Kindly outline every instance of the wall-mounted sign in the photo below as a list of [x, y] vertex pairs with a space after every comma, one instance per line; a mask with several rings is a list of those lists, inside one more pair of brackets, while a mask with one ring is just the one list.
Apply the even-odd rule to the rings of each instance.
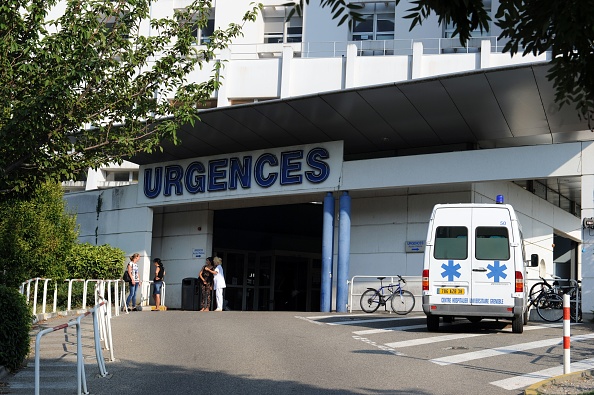
[[148, 204], [218, 199], [290, 192], [302, 190], [307, 191], [321, 189], [326, 191], [335, 189], [339, 186], [343, 157], [343, 141], [323, 143], [255, 151], [176, 161], [141, 166], [139, 173], [138, 204]]
[[205, 250], [202, 248], [194, 248], [192, 253], [192, 257], [195, 258], [203, 258], [205, 255]]
[[405, 248], [405, 252], [410, 253], [421, 253], [425, 251], [425, 241], [423, 240], [418, 240], [416, 241], [406, 241]]

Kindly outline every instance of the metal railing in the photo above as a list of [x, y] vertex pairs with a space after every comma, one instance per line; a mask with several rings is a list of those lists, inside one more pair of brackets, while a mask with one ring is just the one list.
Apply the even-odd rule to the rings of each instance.
[[[377, 277], [384, 277], [383, 284], [384, 286], [389, 284], [398, 282], [398, 275], [376, 275], [374, 276], [353, 276], [349, 282], [349, 299], [348, 308], [349, 312], [353, 312], [353, 305], [355, 305], [359, 311], [359, 300], [361, 295], [369, 288], [373, 288], [378, 289], [380, 285], [380, 281]], [[406, 289], [413, 293], [415, 297], [415, 312], [422, 308], [419, 299], [422, 295], [422, 276], [401, 276], [406, 280], [406, 284], [402, 283], [401, 285], [403, 289]]]
[[[232, 59], [246, 59], [280, 57], [284, 47], [290, 46], [295, 54], [303, 58], [322, 57], [339, 57], [346, 56], [348, 45], [353, 44], [357, 47], [358, 55], [367, 56], [412, 55], [414, 43], [423, 43], [423, 54], [464, 53], [474, 53], [479, 52], [483, 41], [490, 41], [492, 53], [501, 53], [508, 40], [501, 40], [496, 36], [485, 36], [481, 37], [472, 37], [467, 41], [466, 45], [462, 45], [458, 37], [436, 38], [423, 38], [379, 40], [345, 41], [330, 41], [290, 43], [268, 43], [234, 44], [230, 45]], [[523, 48], [519, 48], [520, 53]]]
[[[87, 308], [87, 297], [89, 289], [89, 284], [94, 283], [95, 290], [100, 289], [102, 293], [99, 295], [94, 291], [95, 299], [93, 304], [97, 304], [100, 297], [105, 298], [109, 310], [113, 310], [117, 317], [122, 309], [127, 312], [125, 305], [127, 291], [125, 282], [120, 279], [102, 280], [104, 279], [68, 279], [63, 281], [68, 284], [66, 298], [66, 314], [73, 311], [84, 310]], [[19, 290], [21, 294], [25, 295], [28, 304], [32, 304], [32, 311], [38, 321], [40, 315], [58, 312], [58, 282], [52, 279], [39, 277], [27, 280], [22, 283]], [[150, 299], [150, 288], [154, 281], [142, 281], [139, 287], [141, 300], [139, 305], [148, 306]], [[82, 303], [81, 305], [73, 306], [73, 299], [77, 292], [74, 288], [74, 283], [83, 283], [82, 290]], [[161, 305], [165, 305], [166, 285], [164, 281], [161, 293]], [[53, 297], [51, 302], [51, 306], [48, 306], [48, 293], [53, 286]], [[39, 300], [42, 294], [41, 303]]]
[[88, 394], [85, 371], [82, 344], [82, 335], [81, 320], [92, 313], [93, 317], [94, 348], [100, 376], [104, 377], [108, 376], [103, 355], [101, 344], [101, 327], [106, 335], [106, 348], [111, 351], [111, 361], [115, 360], [113, 354], [113, 344], [111, 330], [111, 311], [107, 307], [107, 302], [104, 300], [85, 313], [67, 323], [43, 330], [37, 334], [35, 344], [35, 369], [34, 373], [35, 387], [35, 394], [39, 395], [40, 391], [41, 339], [44, 335], [63, 329], [66, 333], [67, 327], [76, 326], [77, 346], [77, 394], [83, 393]]

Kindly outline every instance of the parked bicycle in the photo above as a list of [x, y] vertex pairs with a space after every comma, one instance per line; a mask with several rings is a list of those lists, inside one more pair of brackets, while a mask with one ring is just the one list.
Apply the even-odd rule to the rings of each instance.
[[[541, 291], [533, 304], [536, 308], [538, 314], [544, 321], [551, 322], [555, 322], [560, 321], [563, 317], [563, 295], [567, 293], [570, 298], [570, 317], [572, 321], [578, 322], [582, 320], [581, 301], [581, 292], [580, 281], [575, 281], [569, 280], [568, 284], [561, 285], [559, 280], [555, 280], [552, 285], [547, 283], [548, 287], [545, 286]], [[545, 283], [547, 281], [543, 279]]]
[[398, 283], [396, 284], [391, 283], [383, 287], [383, 280], [387, 277], [377, 277], [380, 282], [380, 289], [368, 288], [362, 295], [360, 301], [360, 305], [363, 311], [367, 313], [373, 313], [381, 306], [385, 306], [389, 301], [392, 310], [397, 314], [404, 315], [409, 313], [415, 307], [415, 299], [413, 294], [409, 291], [403, 289], [401, 283], [406, 284], [406, 281], [398, 274]]

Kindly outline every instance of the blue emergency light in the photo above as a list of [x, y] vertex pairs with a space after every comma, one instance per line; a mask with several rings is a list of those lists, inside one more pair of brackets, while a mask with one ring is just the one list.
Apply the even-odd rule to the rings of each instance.
[[502, 195], [497, 195], [496, 198], [496, 204], [503, 204], [504, 202], [504, 196]]

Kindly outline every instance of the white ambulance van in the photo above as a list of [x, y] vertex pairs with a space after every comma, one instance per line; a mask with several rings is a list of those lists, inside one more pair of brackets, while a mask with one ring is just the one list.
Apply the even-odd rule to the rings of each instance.
[[530, 261], [526, 261], [521, 229], [516, 213], [511, 205], [503, 204], [503, 196], [497, 195], [497, 204], [463, 203], [459, 204], [439, 204], [434, 207], [429, 223], [424, 260], [424, 268], [422, 276], [423, 302], [423, 309], [427, 317], [427, 327], [429, 331], [438, 331], [440, 317], [450, 322], [456, 317], [464, 317], [474, 323], [478, 322], [485, 318], [498, 318], [511, 319], [513, 333], [522, 333], [528, 318], [527, 303], [527, 291], [525, 286], [526, 264], [535, 267], [538, 263], [538, 255], [532, 254]]

